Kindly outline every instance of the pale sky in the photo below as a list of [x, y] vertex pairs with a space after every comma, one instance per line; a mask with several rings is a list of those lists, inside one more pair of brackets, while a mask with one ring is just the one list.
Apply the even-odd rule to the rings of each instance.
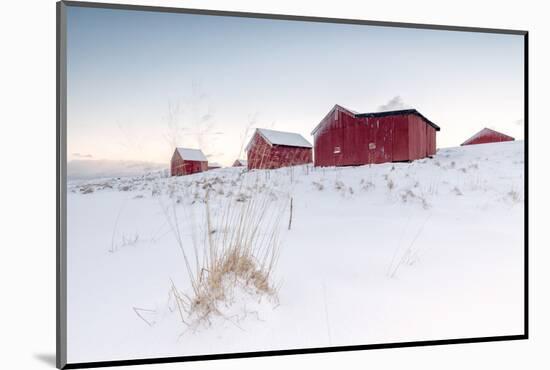
[[360, 112], [375, 112], [392, 100], [402, 104], [390, 104], [387, 108], [413, 107], [441, 127], [437, 135], [437, 147], [456, 146], [485, 126], [523, 140], [524, 79], [523, 36], [274, 20], [69, 7], [67, 16], [68, 56], [68, 159], [103, 159], [169, 162], [175, 144], [202, 149], [210, 160], [228, 165], [234, 161], [255, 127], [297, 132], [313, 143], [311, 131], [335, 104]]

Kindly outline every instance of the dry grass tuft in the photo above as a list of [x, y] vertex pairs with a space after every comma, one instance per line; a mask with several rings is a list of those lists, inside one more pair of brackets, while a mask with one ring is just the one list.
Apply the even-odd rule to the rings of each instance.
[[257, 299], [267, 298], [277, 301], [277, 293], [273, 281], [273, 274], [279, 255], [279, 241], [280, 225], [287, 203], [275, 200], [267, 193], [248, 196], [246, 201], [239, 197], [242, 193], [232, 198], [222, 198], [218, 204], [212, 205], [208, 191], [204, 200], [204, 227], [192, 230], [202, 230], [202, 234], [193, 236], [193, 251], [186, 250], [182, 240], [175, 207], [170, 210], [164, 207], [165, 213], [183, 254], [186, 268], [191, 287], [189, 292], [183, 294], [172, 284], [172, 295], [175, 299], [182, 322], [194, 328], [202, 324], [210, 324], [213, 316], [224, 316], [223, 309], [231, 305], [236, 292], [243, 292]]

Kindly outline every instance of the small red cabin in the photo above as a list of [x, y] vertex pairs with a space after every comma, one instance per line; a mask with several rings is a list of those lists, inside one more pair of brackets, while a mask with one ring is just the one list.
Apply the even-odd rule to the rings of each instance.
[[241, 159], [236, 159], [232, 166], [235, 167], [242, 167], [242, 166], [246, 167], [247, 165], [247, 160]]
[[257, 128], [246, 148], [248, 169], [271, 169], [289, 166], [305, 164], [312, 162], [312, 146], [301, 134]]
[[171, 160], [171, 176], [179, 176], [191, 174], [208, 170], [208, 161], [206, 157], [200, 149], [192, 149], [179, 147], [175, 149], [175, 150]]
[[487, 143], [501, 142], [510, 141], [516, 140], [512, 137], [488, 128], [484, 128], [460, 145], [471, 145]]
[[434, 155], [436, 151], [436, 133], [441, 128], [414, 109], [392, 111], [373, 113], [357, 113], [336, 104], [311, 133], [314, 137], [315, 166], [342, 166], [405, 161], [410, 161]]

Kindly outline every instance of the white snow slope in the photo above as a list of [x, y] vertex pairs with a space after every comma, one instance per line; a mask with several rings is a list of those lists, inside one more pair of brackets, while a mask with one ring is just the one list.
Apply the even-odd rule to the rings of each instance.
[[[68, 183], [68, 361], [77, 362], [238, 352], [523, 334], [524, 200], [524, 145], [522, 141], [439, 149], [435, 158], [406, 163], [340, 168], [299, 167], [248, 172], [242, 168], [229, 168], [177, 178], [141, 177]], [[214, 318], [212, 325], [189, 331], [169, 302], [170, 278], [183, 291], [189, 288], [181, 253], [161, 207], [172, 204], [179, 213], [186, 247], [191, 248], [191, 238], [204, 212], [204, 182], [210, 182], [215, 190], [213, 203], [236, 202], [261, 191], [270, 192], [274, 203], [293, 201], [292, 229], [288, 230], [288, 206], [281, 229], [281, 254], [274, 279], [280, 285], [278, 306], [244, 297], [227, 310], [232, 315]]]

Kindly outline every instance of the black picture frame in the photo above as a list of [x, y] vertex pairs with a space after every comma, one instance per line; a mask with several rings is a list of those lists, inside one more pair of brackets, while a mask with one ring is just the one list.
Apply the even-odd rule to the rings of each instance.
[[[71, 1], [61, 1], [56, 3], [56, 28], [57, 45], [56, 58], [56, 128], [57, 132], [56, 151], [56, 274], [56, 366], [61, 369], [87, 368], [180, 362], [302, 354], [427, 346], [470, 343], [522, 340], [529, 339], [529, 219], [529, 98], [529, 31], [522, 30], [484, 28], [429, 24], [408, 23], [289, 15], [225, 11], [137, 5]], [[523, 114], [525, 143], [524, 158], [525, 169], [524, 184], [524, 231], [524, 333], [519, 335], [512, 335], [401, 342], [330, 347], [232, 353], [227, 353], [159, 358], [144, 358], [95, 362], [67, 363], [66, 320], [67, 291], [66, 240], [67, 212], [66, 208], [67, 182], [67, 135], [67, 97], [66, 10], [68, 6], [77, 7], [175, 13], [295, 21], [319, 22], [404, 28], [518, 35], [524, 37], [524, 110]]]

